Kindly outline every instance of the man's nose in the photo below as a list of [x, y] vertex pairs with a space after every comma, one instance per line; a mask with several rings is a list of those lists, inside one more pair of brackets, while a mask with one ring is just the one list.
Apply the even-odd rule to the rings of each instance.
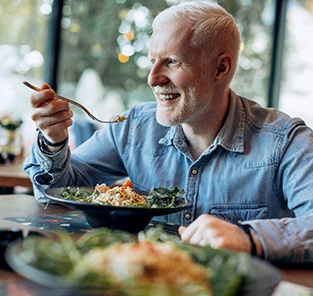
[[157, 85], [162, 85], [166, 84], [169, 80], [164, 70], [161, 65], [154, 64], [152, 67], [148, 76], [148, 84], [152, 87], [159, 86]]

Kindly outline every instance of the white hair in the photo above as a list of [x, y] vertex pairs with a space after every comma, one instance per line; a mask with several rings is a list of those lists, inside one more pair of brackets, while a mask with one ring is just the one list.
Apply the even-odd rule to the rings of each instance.
[[189, 2], [184, 2], [180, 4], [171, 6], [160, 13], [154, 20], [152, 26], [153, 30], [159, 27], [170, 25], [174, 22], [183, 20], [184, 21], [189, 22], [194, 33], [190, 45], [192, 46], [201, 48], [203, 57], [204, 59], [210, 56], [217, 56], [222, 53], [227, 52], [231, 55], [234, 63], [234, 70], [237, 64], [241, 40], [239, 29], [233, 17], [222, 7], [218, 4], [206, 1], [191, 1]]

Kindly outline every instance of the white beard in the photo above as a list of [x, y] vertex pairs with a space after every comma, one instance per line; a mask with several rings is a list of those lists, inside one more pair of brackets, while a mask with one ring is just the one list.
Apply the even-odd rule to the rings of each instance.
[[[191, 88], [185, 93], [187, 98], [189, 99], [188, 102], [180, 102], [184, 104], [180, 104], [173, 106], [167, 107], [163, 107], [159, 103], [157, 107], [156, 118], [158, 122], [158, 123], [164, 126], [171, 126], [179, 124], [188, 122], [189, 118], [193, 117], [194, 114], [195, 116], [196, 108], [196, 101], [197, 103], [195, 92], [195, 88]], [[181, 98], [178, 99], [181, 100]]]

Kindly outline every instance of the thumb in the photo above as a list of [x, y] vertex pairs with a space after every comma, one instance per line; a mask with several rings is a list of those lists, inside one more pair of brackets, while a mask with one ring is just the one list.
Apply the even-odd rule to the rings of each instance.
[[185, 226], [181, 226], [178, 228], [178, 232], [180, 236], [181, 236], [187, 227]]

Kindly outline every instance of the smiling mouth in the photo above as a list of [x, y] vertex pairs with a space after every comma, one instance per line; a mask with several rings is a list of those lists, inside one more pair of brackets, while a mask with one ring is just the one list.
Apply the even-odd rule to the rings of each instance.
[[157, 97], [162, 101], [166, 101], [173, 100], [181, 96], [180, 95], [179, 93], [172, 93], [168, 94], [164, 93], [156, 93]]

